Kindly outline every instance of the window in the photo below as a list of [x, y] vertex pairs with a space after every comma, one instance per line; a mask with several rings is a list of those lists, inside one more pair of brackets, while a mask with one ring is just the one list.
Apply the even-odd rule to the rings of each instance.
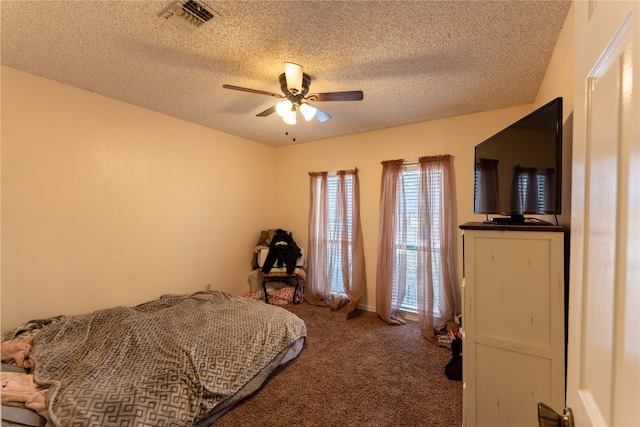
[[517, 205], [514, 210], [523, 213], [543, 213], [555, 211], [555, 173], [553, 169], [541, 170], [537, 170], [534, 168], [516, 168], [515, 176], [517, 189]]
[[[327, 242], [329, 257], [331, 284], [330, 288], [332, 293], [344, 294], [344, 283], [340, 266], [342, 255], [342, 243], [338, 231], [341, 226], [341, 220], [338, 213], [338, 191], [339, 181], [338, 176], [334, 174], [329, 174], [327, 179], [328, 215], [327, 221], [329, 230]], [[347, 230], [348, 250], [347, 256], [350, 264], [352, 263], [353, 227], [352, 221], [353, 205], [353, 175], [345, 175], [345, 182], [346, 204], [345, 208], [347, 212], [345, 225]]]
[[363, 237], [360, 218], [358, 169], [350, 170], [342, 170], [334, 173], [324, 172], [310, 172], [310, 199], [307, 285], [305, 289], [305, 299], [314, 304], [326, 304], [336, 308], [344, 306], [348, 317], [352, 316], [359, 300], [366, 294], [366, 276], [364, 260]]
[[455, 192], [452, 177], [452, 156], [446, 155], [419, 157], [417, 167], [407, 165], [402, 159], [382, 161], [379, 233], [376, 279], [376, 311], [379, 317], [390, 324], [405, 324], [402, 312], [415, 310], [422, 334], [429, 339], [435, 339], [436, 331], [442, 330], [457, 312], [459, 296], [456, 265]]
[[[418, 262], [417, 258], [418, 238], [418, 209], [419, 173], [417, 165], [408, 165], [403, 168], [402, 177], [404, 188], [404, 201], [399, 191], [396, 201], [397, 209], [405, 211], [407, 220], [404, 229], [406, 233], [406, 244], [402, 244], [403, 238], [401, 233], [397, 234], [395, 243], [396, 259], [396, 267], [394, 265], [392, 303], [396, 304], [402, 296], [398, 295], [398, 288], [397, 283], [400, 274], [406, 274], [406, 292], [400, 306], [403, 311], [417, 312], [417, 302]], [[442, 184], [442, 170], [434, 170], [429, 172], [430, 176], [428, 191], [435, 197], [431, 198], [436, 206], [430, 206], [431, 218], [430, 236], [431, 246], [431, 256], [434, 296], [434, 311], [438, 310], [439, 293], [440, 287], [439, 279], [441, 275], [439, 270], [441, 265], [440, 254], [440, 208], [439, 203]], [[401, 215], [396, 217], [398, 230], [402, 230]], [[400, 264], [406, 261], [406, 268], [402, 271]]]

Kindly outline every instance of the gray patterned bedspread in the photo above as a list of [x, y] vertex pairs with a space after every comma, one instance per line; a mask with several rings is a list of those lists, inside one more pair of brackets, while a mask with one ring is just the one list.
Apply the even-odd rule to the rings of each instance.
[[167, 297], [133, 307], [117, 307], [84, 315], [57, 317], [36, 335], [31, 355], [36, 364], [35, 379], [39, 384], [50, 386], [47, 399], [52, 422], [57, 426], [178, 426], [207, 425], [235, 403], [258, 388], [297, 339], [307, 336], [304, 321], [285, 309], [219, 292], [200, 292], [192, 295]]

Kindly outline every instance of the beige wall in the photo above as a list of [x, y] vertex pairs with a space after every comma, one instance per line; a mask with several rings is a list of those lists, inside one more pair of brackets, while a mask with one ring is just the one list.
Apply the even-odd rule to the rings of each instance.
[[473, 146], [557, 96], [564, 97], [565, 118], [572, 112], [573, 15], [571, 11], [535, 104], [427, 122], [275, 149], [2, 66], [1, 285], [2, 331], [34, 318], [85, 312], [118, 304], [131, 305], [169, 293], [185, 293], [200, 290], [209, 282], [213, 288], [239, 294], [246, 292], [251, 253], [260, 229], [279, 227], [292, 231], [297, 242], [306, 249], [309, 199], [309, 171], [349, 169], [357, 166], [360, 170], [361, 198], [368, 286], [364, 306], [375, 307], [375, 276], [381, 160], [402, 158], [414, 162], [420, 155], [453, 154], [457, 192], [458, 224], [485, 218], [473, 215]]
[[260, 186], [273, 187], [274, 177], [264, 168], [273, 162], [275, 149], [2, 66], [2, 235], [2, 331], [30, 319], [85, 312], [114, 305], [131, 305], [169, 293], [186, 293], [201, 290], [209, 283], [214, 288], [240, 294], [246, 290], [252, 251], [260, 229], [275, 225], [273, 199]]
[[564, 118], [563, 131], [562, 200], [562, 214], [558, 216], [559, 224], [569, 228], [571, 215], [571, 167], [573, 132], [573, 107], [574, 103], [573, 84], [574, 54], [574, 5], [572, 4], [557, 42], [543, 81], [539, 89], [534, 107], [536, 108], [559, 96], [563, 96], [563, 114]]

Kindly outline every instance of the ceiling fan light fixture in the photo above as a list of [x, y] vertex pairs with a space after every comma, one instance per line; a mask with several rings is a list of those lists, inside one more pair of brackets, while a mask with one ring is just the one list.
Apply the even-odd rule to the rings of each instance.
[[283, 117], [283, 121], [287, 124], [291, 125], [295, 125], [297, 121], [296, 118], [296, 111], [293, 109], [292, 109], [284, 116]]
[[311, 121], [309, 120], [313, 119], [316, 114], [317, 110], [317, 108], [309, 104], [303, 103], [300, 106], [300, 111], [304, 117], [306, 121]]
[[292, 106], [293, 106], [292, 102], [288, 100], [284, 100], [277, 103], [275, 109], [276, 107], [276, 110], [277, 114], [284, 118], [286, 117], [288, 113], [292, 110]]
[[225, 84], [223, 84], [223, 88], [269, 96], [283, 100], [257, 114], [256, 117], [266, 117], [275, 112], [288, 124], [295, 125], [297, 121], [297, 110], [299, 109], [305, 120], [309, 121], [314, 118], [320, 123], [328, 121], [332, 116], [313, 105], [302, 101], [320, 102], [325, 101], [363, 101], [363, 92], [359, 90], [353, 91], [314, 93], [309, 94], [311, 78], [308, 74], [303, 73], [303, 67], [295, 63], [285, 62], [285, 72], [280, 74], [278, 78], [282, 95], [266, 91]]
[[302, 92], [303, 74], [303, 68], [299, 65], [294, 63], [288, 62], [284, 62], [284, 68], [287, 85], [290, 92], [297, 95]]

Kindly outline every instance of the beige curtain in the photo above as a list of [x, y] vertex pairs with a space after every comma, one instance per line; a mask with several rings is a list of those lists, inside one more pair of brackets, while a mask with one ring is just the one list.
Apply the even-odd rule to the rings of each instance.
[[310, 192], [309, 223], [307, 261], [307, 280], [305, 286], [305, 299], [312, 304], [318, 304], [325, 301], [326, 295], [330, 294], [330, 273], [328, 261], [328, 254], [326, 248], [326, 237], [328, 208], [327, 175], [326, 171], [317, 173], [310, 173]]
[[557, 193], [556, 176], [556, 172], [554, 168], [549, 168], [545, 170], [544, 177], [544, 183], [543, 187], [544, 195], [544, 208], [542, 213], [552, 214], [556, 214], [556, 199]]
[[[335, 197], [334, 221], [329, 223], [328, 172], [310, 173], [310, 208], [309, 225], [308, 276], [306, 298], [311, 304], [328, 305], [335, 309], [346, 305], [347, 318], [351, 317], [359, 301], [366, 292], [365, 264], [359, 202], [360, 198], [358, 173], [358, 169], [346, 171], [338, 171], [335, 178], [337, 182]], [[331, 280], [337, 275], [341, 276], [344, 294], [331, 291]], [[351, 180], [351, 193], [347, 188], [347, 179]]]
[[[424, 336], [429, 339], [435, 339], [434, 331], [444, 329], [446, 325], [460, 310], [460, 298], [456, 262], [457, 252], [456, 245], [457, 237], [456, 230], [455, 187], [453, 183], [452, 159], [449, 155], [424, 157], [419, 159], [419, 170], [418, 237], [418, 271], [425, 273], [417, 275], [418, 318], [421, 330]], [[438, 274], [439, 292], [438, 311], [434, 312], [434, 274]], [[432, 253], [439, 248], [439, 268], [433, 268]], [[439, 191], [430, 191], [437, 186], [440, 186]], [[440, 209], [436, 216], [435, 209]], [[433, 221], [438, 217], [440, 221]]]
[[[404, 203], [396, 203], [397, 199], [404, 200], [403, 159], [382, 162], [383, 167], [381, 181], [381, 191], [379, 211], [378, 259], [376, 278], [376, 312], [381, 319], [391, 324], [403, 324], [406, 322], [398, 311], [406, 293], [406, 259], [397, 253], [395, 244], [406, 244], [406, 221], [404, 209]], [[393, 282], [394, 268], [397, 264], [398, 268], [398, 283], [397, 296], [394, 303], [393, 292]]]
[[518, 213], [538, 213], [539, 209], [538, 205], [537, 168], [523, 167], [517, 165], [514, 169], [512, 180], [511, 196], [511, 211]]
[[476, 166], [477, 174], [475, 205], [475, 211], [479, 213], [496, 213], [500, 212], [499, 207], [499, 191], [498, 164], [499, 160], [480, 158]]
[[[456, 260], [455, 188], [450, 155], [423, 157], [419, 160], [417, 267], [418, 275], [417, 279], [418, 317], [422, 334], [429, 339], [434, 339], [436, 330], [441, 330], [460, 310], [460, 299], [458, 287]], [[406, 201], [403, 173], [403, 160], [383, 161], [381, 189], [376, 294], [376, 310], [379, 317], [391, 324], [401, 324], [406, 323], [399, 310], [406, 294], [407, 279], [406, 274], [406, 251], [395, 249], [407, 247], [407, 229], [410, 219], [405, 207]], [[438, 304], [434, 306], [434, 297], [437, 293], [439, 297]], [[394, 289], [394, 269], [396, 276], [396, 289]], [[434, 286], [439, 283], [438, 292], [434, 292]], [[438, 259], [433, 259], [435, 250]], [[436, 273], [438, 280], [434, 280]]]

